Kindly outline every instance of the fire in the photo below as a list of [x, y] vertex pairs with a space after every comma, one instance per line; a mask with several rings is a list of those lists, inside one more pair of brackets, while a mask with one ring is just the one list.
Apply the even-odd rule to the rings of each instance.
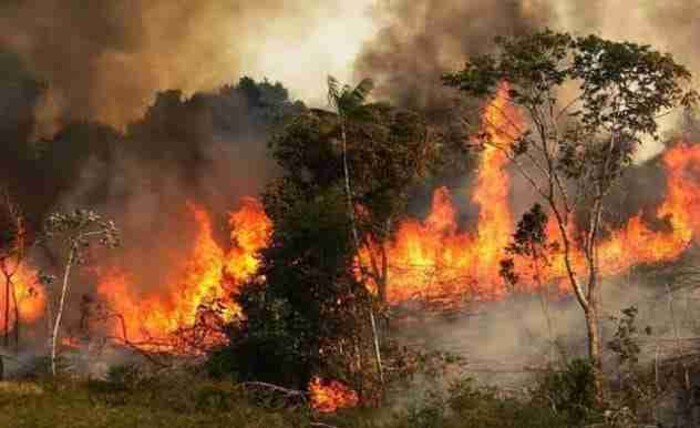
[[[509, 291], [499, 274], [500, 262], [506, 255], [504, 251], [514, 230], [515, 221], [508, 200], [510, 185], [507, 169], [509, 162], [504, 152], [520, 135], [522, 120], [509, 104], [507, 85], [501, 85], [496, 96], [484, 109], [482, 128], [490, 139], [481, 156], [476, 183], [470, 199], [480, 208], [475, 232], [461, 232], [457, 223], [457, 213], [448, 190], [442, 187], [435, 191], [430, 212], [425, 220], [407, 219], [399, 226], [397, 234], [387, 247], [389, 285], [387, 298], [391, 304], [413, 299], [432, 300], [453, 304], [463, 299], [495, 299], [504, 297]], [[605, 276], [617, 275], [636, 265], [672, 261], [680, 256], [700, 231], [700, 153], [700, 146], [677, 145], [665, 153], [663, 160], [667, 175], [666, 200], [657, 208], [656, 217], [670, 226], [662, 231], [652, 228], [643, 221], [641, 214], [633, 217], [619, 230], [609, 231], [597, 248], [601, 272]], [[524, 291], [533, 291], [540, 285], [557, 282], [561, 291], [569, 291], [564, 281], [565, 269], [563, 253], [550, 253], [550, 265], [541, 267], [539, 284], [529, 282], [519, 285]], [[579, 251], [571, 255], [576, 272], [585, 272], [585, 259]], [[551, 219], [547, 229], [551, 240], [558, 241], [559, 231]], [[528, 261], [515, 259], [519, 270], [530, 270]], [[534, 276], [525, 274], [525, 280]]]
[[341, 408], [348, 408], [355, 407], [358, 403], [359, 399], [356, 392], [341, 382], [334, 380], [325, 380], [315, 376], [310, 382], [308, 386], [312, 408], [318, 412], [327, 413], [331, 413], [336, 411]]
[[265, 215], [260, 202], [252, 198], [244, 198], [240, 209], [230, 215], [229, 224], [231, 231], [231, 242], [235, 244], [227, 256], [226, 270], [238, 283], [253, 275], [258, 267], [257, 251], [266, 246], [272, 229], [272, 221]]
[[[14, 329], [15, 319], [15, 311], [19, 316], [19, 321], [28, 324], [35, 322], [42, 317], [46, 303], [46, 296], [43, 288], [39, 286], [38, 273], [26, 264], [21, 264], [14, 273], [11, 278], [11, 286], [9, 290], [7, 288], [7, 280], [4, 276], [0, 278], [0, 333], [6, 333]], [[6, 319], [6, 315], [5, 311], [7, 311], [8, 319], [7, 318], [8, 331], [5, 331]], [[9, 306], [6, 300], [6, 291], [9, 291]], [[12, 294], [14, 290], [14, 299]]]
[[[209, 214], [202, 208], [195, 205], [189, 207], [196, 224], [196, 237], [189, 255], [173, 273], [165, 288], [152, 293], [139, 293], [130, 275], [119, 269], [109, 270], [101, 277], [96, 291], [107, 303], [111, 312], [118, 314], [120, 321], [114, 325], [113, 332], [118, 338], [146, 349], [156, 349], [163, 346], [174, 347], [181, 351], [193, 346], [204, 348], [221, 343], [224, 338], [222, 331], [206, 327], [204, 334], [193, 332], [195, 336], [178, 334], [197, 325], [210, 327], [218, 321], [229, 321], [240, 312], [231, 301], [230, 295], [241, 282], [253, 275], [258, 265], [257, 252], [265, 246], [271, 229], [271, 224], [260, 203], [252, 199], [244, 199], [240, 210], [230, 214], [229, 224], [232, 228], [230, 250], [224, 250], [213, 237], [212, 224]], [[184, 338], [198, 343], [179, 343]]]
[[[510, 183], [507, 170], [508, 160], [505, 152], [521, 134], [521, 118], [508, 101], [508, 85], [502, 84], [495, 98], [485, 107], [482, 126], [491, 143], [484, 147], [477, 175], [476, 186], [471, 199], [480, 209], [476, 234], [463, 233], [458, 230], [456, 212], [447, 188], [440, 188], [435, 191], [430, 214], [424, 222], [410, 219], [401, 224], [395, 239], [387, 250], [390, 266], [388, 275], [391, 281], [388, 293], [389, 302], [398, 302], [414, 298], [429, 299], [452, 298], [469, 294], [497, 297], [505, 295], [505, 288], [498, 286], [500, 261], [513, 229], [513, 217], [507, 203]], [[401, 287], [390, 287], [398, 283]]]

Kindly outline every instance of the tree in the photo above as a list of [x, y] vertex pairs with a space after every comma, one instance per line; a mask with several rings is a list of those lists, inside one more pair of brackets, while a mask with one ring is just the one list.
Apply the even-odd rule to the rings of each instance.
[[347, 208], [351, 221], [356, 252], [364, 252], [360, 265], [364, 276], [375, 285], [379, 302], [386, 305], [386, 288], [388, 284], [386, 254], [384, 244], [391, 236], [400, 217], [404, 215], [409, 189], [420, 179], [425, 177], [439, 162], [439, 146], [424, 118], [414, 112], [394, 108], [386, 104], [365, 102], [372, 89], [372, 81], [365, 79], [353, 88], [347, 85], [341, 87], [335, 79], [329, 77], [329, 100], [335, 114], [326, 118], [329, 128], [321, 138], [328, 138], [332, 141], [339, 136], [341, 141], [342, 178], [345, 191]]
[[[348, 217], [349, 216], [354, 246], [354, 254], [359, 256], [361, 244], [356, 217], [354, 200], [352, 192], [348, 162], [346, 123], [348, 119], [361, 119], [368, 114], [364, 104], [367, 97], [373, 88], [373, 81], [364, 78], [354, 89], [345, 84], [341, 89], [336, 79], [329, 76], [328, 81], [328, 97], [330, 105], [334, 108], [338, 116], [341, 133], [343, 175]], [[378, 333], [374, 313], [374, 309], [370, 306], [369, 311], [375, 356], [380, 382], [384, 384], [384, 379]]]
[[[215, 360], [235, 362], [229, 369], [245, 377], [300, 387], [308, 382], [311, 374], [333, 376], [350, 382], [365, 399], [376, 395], [379, 376], [376, 362], [378, 343], [372, 339], [371, 312], [377, 309], [377, 299], [370, 291], [368, 276], [383, 270], [378, 265], [375, 270], [363, 263], [364, 275], [358, 272], [358, 249], [384, 240], [378, 236], [389, 236], [394, 219], [403, 214], [408, 190], [426, 169], [433, 153], [425, 123], [418, 114], [378, 103], [362, 104], [361, 111], [343, 107], [343, 118], [336, 112], [317, 109], [305, 109], [285, 123], [270, 141], [271, 154], [281, 168], [281, 176], [268, 185], [263, 198], [265, 210], [274, 225], [271, 245], [262, 253], [260, 277], [246, 285], [237, 297], [245, 319], [232, 327], [228, 352], [231, 357]], [[336, 103], [346, 106], [343, 96], [339, 96]]]
[[366, 353], [364, 324], [362, 315], [366, 315], [368, 293], [352, 276], [353, 257], [351, 236], [341, 188], [330, 189], [307, 199], [296, 200], [290, 205], [280, 205], [280, 193], [290, 189], [278, 187], [276, 191], [268, 190], [265, 200], [266, 207], [274, 206], [285, 215], [274, 218], [275, 227], [268, 248], [262, 251], [260, 276], [245, 285], [237, 298], [245, 316], [238, 329], [234, 329], [231, 343], [237, 374], [247, 380], [255, 379], [303, 389], [313, 375], [321, 373], [343, 379], [349, 379], [361, 389], [360, 362]]
[[[593, 363], [597, 398], [602, 399], [602, 367], [599, 325], [599, 273], [596, 251], [606, 199], [614, 183], [631, 163], [636, 149], [647, 137], [657, 138], [658, 118], [680, 106], [691, 106], [697, 95], [686, 88], [691, 76], [687, 69], [676, 63], [670, 55], [657, 52], [648, 46], [625, 42], [613, 42], [594, 36], [579, 37], [547, 30], [518, 38], [496, 38], [497, 53], [473, 58], [461, 70], [444, 76], [444, 82], [468, 95], [483, 98], [494, 93], [499, 84], [507, 84], [509, 100], [526, 114], [528, 129], [517, 129], [522, 133], [513, 146], [500, 147], [539, 196], [556, 223], [567, 279], [585, 316], [588, 335], [588, 353]], [[585, 267], [575, 266], [573, 257], [577, 250], [584, 255]], [[520, 127], [512, 118], [504, 117], [509, 127]], [[484, 134], [483, 143], [494, 145], [492, 137]], [[575, 237], [570, 231], [575, 225], [579, 232]]]
[[552, 262], [549, 255], [557, 251], [557, 245], [548, 241], [547, 230], [548, 217], [539, 203], [535, 203], [530, 210], [524, 213], [516, 228], [516, 232], [513, 234], [512, 241], [505, 249], [507, 257], [501, 261], [501, 275], [506, 282], [515, 287], [519, 281], [519, 274], [516, 270], [514, 260], [517, 256], [527, 261], [527, 271], [533, 284], [540, 290], [540, 298], [549, 336], [551, 353], [549, 361], [554, 361], [554, 354], [556, 342], [556, 336], [549, 309], [549, 300], [546, 272]]
[[[4, 233], [0, 238], [0, 269], [4, 282], [4, 297], [1, 299], [4, 303], [2, 319], [3, 323], [2, 330], [4, 334], [3, 345], [9, 347], [12, 331], [14, 335], [15, 346], [19, 346], [19, 317], [19, 305], [14, 280], [20, 269], [26, 253], [27, 245], [27, 233], [23, 216], [19, 207], [12, 199], [6, 187], [3, 192], [1, 202], [4, 211], [0, 213], [0, 230]], [[10, 325], [12, 319], [13, 326]]]
[[56, 375], [57, 348], [60, 329], [69, 288], [70, 278], [72, 268], [85, 262], [85, 251], [95, 239], [99, 244], [108, 248], [112, 248], [118, 245], [119, 241], [117, 229], [113, 221], [104, 219], [98, 214], [89, 210], [79, 209], [69, 213], [53, 213], [47, 218], [45, 228], [45, 237], [53, 241], [66, 252], [66, 259], [63, 270], [60, 295], [55, 317], [53, 321], [50, 340], [50, 354], [52, 375]]

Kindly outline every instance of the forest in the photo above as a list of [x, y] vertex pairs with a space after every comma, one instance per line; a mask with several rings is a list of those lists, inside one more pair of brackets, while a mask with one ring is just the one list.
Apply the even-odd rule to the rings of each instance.
[[0, 427], [416, 427], [691, 427], [700, 425], [700, 326], [699, 320], [700, 154], [696, 83], [692, 68], [658, 46], [584, 33], [539, 28], [510, 31], [482, 41], [486, 47], [430, 74], [425, 98], [408, 86], [400, 98], [390, 89], [411, 79], [387, 81], [379, 66], [347, 83], [331, 75], [314, 83], [323, 93], [322, 103], [298, 99], [283, 82], [243, 76], [209, 89], [157, 89], [136, 115], [120, 108], [141, 102], [128, 90], [98, 101], [68, 84], [59, 98], [54, 85], [66, 76], [45, 79], [11, 37], [0, 55]]

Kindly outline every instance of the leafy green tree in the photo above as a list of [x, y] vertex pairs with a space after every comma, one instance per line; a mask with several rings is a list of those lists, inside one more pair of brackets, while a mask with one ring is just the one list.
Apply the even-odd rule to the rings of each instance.
[[[563, 251], [567, 279], [584, 313], [587, 327], [589, 356], [593, 362], [597, 396], [602, 399], [602, 366], [599, 327], [599, 295], [600, 275], [596, 252], [601, 230], [602, 215], [612, 186], [631, 163], [636, 149], [648, 138], [658, 138], [658, 118], [680, 106], [691, 106], [697, 95], [687, 88], [691, 77], [688, 70], [675, 62], [669, 54], [662, 54], [645, 45], [605, 40], [593, 35], [582, 37], [547, 30], [518, 38], [498, 38], [496, 53], [470, 59], [462, 70], [445, 75], [444, 82], [468, 95], [481, 98], [492, 96], [501, 82], [508, 83], [510, 102], [519, 107], [526, 117], [526, 129], [518, 129], [522, 135], [512, 147], [500, 147], [535, 191], [556, 221], [558, 232], [557, 240]], [[507, 128], [492, 124], [501, 131], [509, 133], [512, 127], [524, 128], [502, 111]], [[585, 269], [579, 269], [573, 262], [573, 254], [579, 250], [585, 258]], [[580, 229], [580, 239], [568, 233], [573, 223]], [[484, 135], [483, 143], [497, 146], [489, 135]]]
[[303, 389], [314, 374], [322, 373], [342, 379], [348, 379], [359, 386], [360, 359], [365, 358], [367, 341], [361, 341], [366, 334], [362, 330], [368, 291], [357, 282], [352, 274], [353, 257], [352, 242], [341, 188], [332, 188], [309, 199], [296, 200], [292, 205], [286, 205], [278, 192], [284, 192], [287, 188], [271, 190], [265, 199], [266, 207], [274, 207], [279, 216], [274, 218], [275, 226], [270, 245], [262, 253], [260, 276], [246, 285], [237, 297], [245, 316], [240, 325], [233, 328], [230, 353], [234, 371], [245, 380], [260, 380]]
[[248, 379], [265, 380], [298, 387], [305, 385], [312, 374], [326, 375], [348, 381], [366, 398], [378, 390], [379, 368], [376, 364], [379, 344], [371, 324], [372, 314], [377, 308], [377, 299], [368, 290], [366, 277], [381, 274], [382, 268], [363, 267], [359, 272], [356, 260], [360, 248], [384, 241], [390, 234], [395, 220], [403, 213], [408, 190], [427, 169], [432, 149], [425, 123], [419, 115], [377, 103], [362, 103], [364, 97], [346, 88], [335, 94], [336, 112], [306, 108], [288, 121], [271, 140], [270, 149], [283, 174], [268, 186], [264, 195], [265, 210], [275, 226], [270, 247], [263, 252], [259, 279], [246, 285], [237, 297], [246, 319], [232, 329], [230, 347], [222, 352], [230, 355], [216, 360], [233, 362], [229, 369]]

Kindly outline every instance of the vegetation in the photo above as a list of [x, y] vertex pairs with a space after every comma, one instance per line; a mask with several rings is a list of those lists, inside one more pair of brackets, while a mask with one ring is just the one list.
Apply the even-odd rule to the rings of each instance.
[[[667, 389], [682, 387], [691, 398], [690, 367], [684, 364], [682, 376], [659, 363], [658, 351], [654, 362], [641, 358], [644, 337], [637, 324], [638, 307], [628, 307], [611, 319], [615, 331], [604, 333], [600, 297], [601, 274], [596, 249], [605, 232], [604, 222], [614, 186], [631, 165], [637, 148], [648, 138], [658, 138], [658, 117], [678, 107], [692, 107], [696, 94], [687, 88], [691, 74], [669, 56], [642, 45], [545, 31], [517, 38], [497, 40], [495, 54], [472, 58], [461, 70], [444, 75], [444, 85], [458, 89], [471, 102], [482, 101], [506, 87], [508, 98], [525, 115], [524, 119], [505, 109], [491, 124], [495, 132], [478, 134], [473, 149], [491, 145], [505, 154], [539, 198], [520, 220], [505, 252], [500, 274], [514, 287], [525, 275], [541, 289], [545, 312], [550, 300], [546, 272], [556, 251], [563, 253], [566, 280], [584, 316], [587, 333], [587, 358], [550, 358], [523, 387], [507, 389], [484, 385], [464, 374], [459, 357], [408, 348], [394, 337], [388, 290], [388, 246], [408, 212], [412, 193], [420, 186], [450, 174], [450, 157], [463, 159], [464, 147], [455, 148], [450, 133], [419, 112], [372, 100], [372, 80], [349, 86], [328, 78], [329, 110], [309, 108], [291, 100], [283, 85], [243, 78], [237, 85], [185, 99], [178, 90], [160, 93], [143, 118], [121, 132], [96, 123], [70, 123], [45, 146], [12, 144], [5, 148], [19, 177], [24, 166], [35, 180], [48, 182], [46, 201], [25, 196], [27, 183], [0, 175], [4, 198], [0, 203], [0, 270], [4, 279], [3, 351], [9, 351], [12, 335], [19, 350], [19, 313], [13, 283], [18, 266], [25, 261], [29, 241], [37, 244], [61, 279], [59, 288], [47, 283], [50, 348], [22, 380], [0, 383], [0, 427], [57, 427], [307, 427], [423, 428], [442, 427], [629, 427], [662, 421], [656, 412]], [[232, 295], [229, 302], [198, 301], [192, 312], [210, 314], [204, 306], [222, 304], [211, 312], [218, 345], [190, 358], [175, 352], [167, 355], [173, 364], [160, 364], [160, 354], [146, 347], [136, 349], [148, 363], [112, 367], [106, 376], [72, 376], [61, 366], [60, 341], [69, 296], [77, 271], [97, 244], [111, 249], [119, 243], [116, 224], [90, 209], [54, 212], [69, 186], [90, 161], [108, 169], [120, 162], [150, 165], [144, 181], [158, 189], [173, 185], [157, 179], [159, 171], [174, 168], [177, 191], [196, 200], [206, 184], [203, 173], [227, 142], [251, 137], [269, 139], [268, 153], [278, 169], [261, 194], [265, 213], [274, 225], [265, 248], [256, 253], [257, 271], [240, 283], [219, 263], [213, 263], [217, 279], [203, 288], [219, 287]], [[358, 396], [352, 407], [327, 414], [314, 407], [313, 381], [320, 378], [336, 380]], [[97, 179], [84, 200], [102, 204], [116, 187], [121, 202], [133, 191]], [[513, 146], [498, 146], [498, 133], [515, 133]], [[556, 339], [553, 322], [546, 313], [552, 350]], [[211, 242], [219, 238], [218, 223], [208, 229]], [[161, 204], [173, 195], [162, 189], [155, 199]], [[547, 236], [550, 225], [556, 226], [556, 236]], [[216, 196], [198, 202], [215, 205]], [[41, 91], [26, 81], [27, 92]], [[170, 213], [159, 213], [155, 227]], [[604, 355], [614, 364], [603, 367]], [[429, 384], [425, 395], [416, 391]]]
[[[462, 70], [445, 76], [445, 83], [471, 96], [482, 97], [492, 95], [501, 82], [507, 82], [509, 99], [526, 114], [530, 129], [521, 129], [517, 118], [507, 111], [503, 112], [505, 126], [494, 125], [497, 132], [520, 135], [512, 147], [495, 146], [504, 152], [539, 196], [554, 218], [558, 229], [557, 241], [563, 250], [568, 282], [584, 313], [588, 332], [589, 357], [594, 363], [598, 399], [602, 401], [603, 374], [599, 316], [600, 273], [596, 252], [602, 232], [602, 217], [612, 186], [630, 164], [637, 149], [647, 137], [657, 138], [658, 118], [678, 107], [689, 107], [694, 103], [697, 93], [687, 88], [691, 77], [688, 70], [674, 61], [672, 57], [635, 43], [607, 41], [596, 36], [575, 37], [568, 34], [546, 31], [519, 38], [497, 39], [498, 53], [471, 59]], [[573, 259], [575, 249], [580, 249], [585, 259], [585, 269], [577, 269]], [[579, 242], [569, 233], [572, 224], [576, 225], [581, 236]], [[482, 135], [482, 144], [494, 144], [494, 135]], [[532, 226], [540, 229], [547, 222], [543, 219]]]

